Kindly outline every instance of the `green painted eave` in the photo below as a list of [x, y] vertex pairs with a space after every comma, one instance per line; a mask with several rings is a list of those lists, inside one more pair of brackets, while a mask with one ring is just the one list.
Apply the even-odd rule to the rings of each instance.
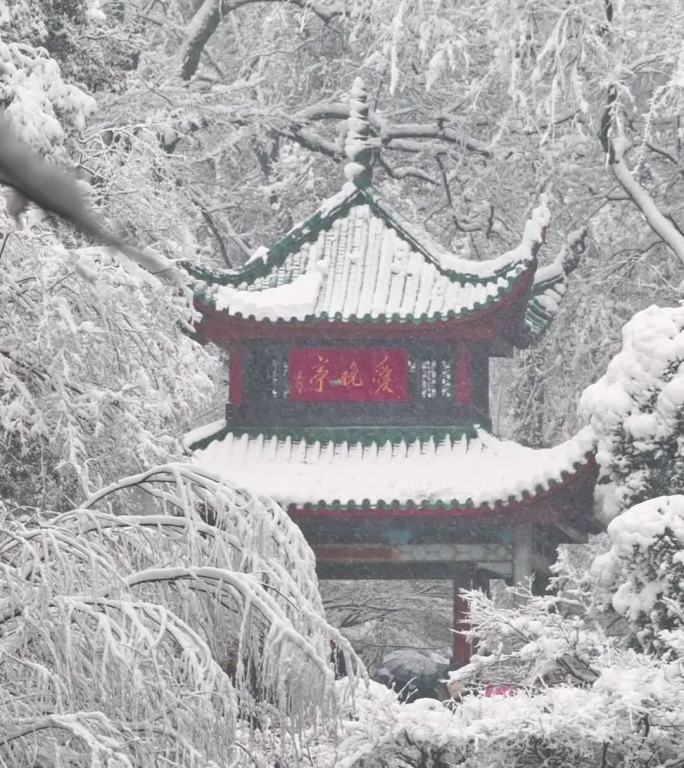
[[[262, 323], [277, 322], [290, 322], [294, 323], [311, 322], [339, 322], [365, 324], [379, 324], [393, 322], [411, 324], [426, 324], [448, 321], [459, 320], [487, 309], [497, 304], [516, 289], [520, 283], [534, 266], [533, 261], [528, 269], [519, 269], [517, 274], [513, 275], [504, 286], [484, 301], [476, 301], [470, 306], [444, 312], [438, 312], [433, 314], [423, 313], [419, 315], [408, 313], [404, 315], [397, 313], [388, 314], [382, 313], [374, 316], [369, 313], [362, 315], [351, 314], [345, 317], [342, 312], [330, 313], [324, 311], [307, 315], [300, 319], [295, 320], [286, 318], [276, 320], [266, 319], [258, 321]], [[204, 284], [199, 291], [195, 291], [195, 297], [199, 304], [215, 309], [215, 298], [212, 293], [207, 292], [208, 285]], [[239, 312], [233, 313], [227, 312], [231, 317], [248, 319], [253, 316], [246, 316]], [[515, 265], [518, 269], [521, 265]]]
[[304, 512], [314, 512], [318, 509], [324, 509], [343, 514], [347, 512], [364, 511], [384, 511], [409, 512], [417, 510], [426, 511], [437, 511], [458, 510], [462, 511], [495, 510], [509, 505], [524, 504], [531, 501], [540, 494], [553, 492], [554, 489], [563, 485], [563, 480], [550, 479], [546, 488], [540, 484], [532, 488], [523, 490], [519, 496], [511, 495], [487, 502], [476, 503], [469, 497], [462, 499], [455, 498], [432, 501], [410, 499], [406, 500], [396, 499], [389, 499], [374, 501], [367, 499], [357, 500], [353, 499], [343, 500], [339, 499], [327, 500], [323, 499], [302, 504], [287, 504], [288, 510], [300, 510]]
[[244, 283], [251, 284], [259, 278], [266, 276], [281, 265], [289, 255], [297, 252], [306, 243], [313, 243], [321, 232], [329, 230], [336, 219], [346, 214], [352, 206], [357, 203], [363, 194], [362, 190], [356, 190], [341, 199], [337, 205], [317, 210], [309, 219], [295, 227], [282, 238], [269, 247], [263, 255], [248, 262], [241, 268], [233, 270], [214, 270], [196, 265], [186, 261], [180, 263], [190, 275], [209, 285], [236, 286]]
[[555, 317], [554, 313], [549, 311], [543, 307], [539, 300], [547, 291], [551, 290], [555, 291], [557, 295], [562, 296], [557, 287], [565, 284], [565, 275], [562, 274], [555, 277], [533, 284], [525, 313], [525, 324], [533, 337], [537, 338], [542, 336], [547, 330]]
[[221, 440], [231, 432], [237, 439], [246, 434], [249, 438], [263, 437], [265, 441], [275, 438], [283, 441], [289, 437], [294, 443], [304, 440], [308, 443], [329, 443], [355, 445], [359, 444], [366, 446], [373, 444], [383, 445], [390, 441], [391, 444], [435, 441], [438, 445], [448, 437], [453, 443], [462, 439], [470, 440], [476, 438], [478, 428], [489, 430], [490, 424], [481, 418], [477, 423], [473, 422], [457, 425], [387, 427], [362, 426], [358, 427], [311, 427], [277, 428], [239, 427], [227, 425], [215, 433], [193, 443], [189, 447], [192, 451], [205, 449], [212, 442]]
[[525, 315], [525, 324], [534, 337], [539, 337], [543, 335], [551, 324], [554, 318], [552, 314], [543, 309], [536, 301], [532, 300], [528, 304]]
[[399, 222], [395, 214], [389, 212], [369, 188], [360, 189], [355, 187], [348, 194], [341, 197], [335, 205], [325, 205], [314, 213], [309, 219], [298, 225], [268, 248], [263, 255], [248, 262], [243, 267], [232, 270], [217, 270], [197, 265], [187, 261], [181, 262], [181, 266], [193, 277], [205, 285], [196, 287], [196, 296], [206, 303], [206, 286], [213, 285], [236, 287], [243, 284], [251, 284], [260, 278], [265, 277], [283, 264], [287, 257], [298, 252], [304, 244], [314, 242], [321, 232], [329, 231], [336, 219], [346, 215], [352, 206], [365, 204], [417, 252], [421, 253], [440, 273], [452, 282], [462, 285], [475, 285], [495, 281], [518, 266], [519, 262], [508, 263], [494, 269], [487, 275], [481, 276], [471, 272], [454, 270], [443, 267], [437, 255], [433, 253]]

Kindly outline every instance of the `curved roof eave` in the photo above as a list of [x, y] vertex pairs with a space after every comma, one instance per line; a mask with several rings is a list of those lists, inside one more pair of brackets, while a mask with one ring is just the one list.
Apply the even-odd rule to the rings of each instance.
[[258, 317], [253, 313], [231, 312], [229, 308], [217, 310], [215, 300], [211, 295], [199, 294], [196, 298], [198, 309], [202, 313], [202, 306], [209, 307], [230, 321], [232, 319], [257, 323], [287, 323], [298, 324], [342, 322], [352, 324], [366, 324], [379, 325], [391, 323], [403, 323], [407, 325], [431, 325], [438, 323], [462, 321], [484, 313], [497, 310], [500, 306], [514, 303], [517, 299], [525, 301], [531, 283], [535, 264], [531, 262], [526, 269], [521, 269], [506, 285], [483, 301], [476, 301], [472, 305], [455, 310], [451, 309], [445, 312], [424, 313], [417, 315], [411, 313], [403, 314], [397, 312], [372, 315], [367, 313], [361, 316], [355, 314], [345, 315], [341, 312], [329, 313], [325, 312], [304, 314], [303, 316], [266, 316]]
[[535, 258], [537, 237], [529, 237], [529, 220], [521, 243], [514, 249], [498, 257], [478, 262], [456, 257], [434, 241], [428, 233], [413, 225], [381, 198], [367, 189], [358, 188], [351, 182], [347, 182], [337, 194], [324, 201], [310, 218], [296, 225], [269, 247], [257, 249], [245, 265], [236, 269], [211, 269], [185, 261], [180, 264], [194, 278], [209, 285], [234, 286], [252, 283], [259, 278], [267, 275], [300, 247], [331, 227], [335, 220], [346, 214], [351, 207], [357, 204], [366, 204], [417, 252], [421, 254], [444, 276], [453, 282], [475, 284], [496, 280], [513, 266]]
[[[245, 485], [271, 478], [262, 491], [280, 503], [303, 514], [333, 516], [338, 512], [362, 516], [366, 513], [394, 515], [417, 514], [453, 516], [496, 514], [541, 500], [585, 475], [592, 482], [595, 471], [593, 432], [587, 427], [565, 443], [546, 449], [532, 449], [498, 439], [480, 430], [475, 438], [386, 441], [382, 443], [339, 443], [232, 432], [227, 427], [195, 451], [193, 460], [210, 471], [234, 473]], [[342, 497], [339, 492], [347, 489], [349, 476], [355, 476], [356, 495]]]

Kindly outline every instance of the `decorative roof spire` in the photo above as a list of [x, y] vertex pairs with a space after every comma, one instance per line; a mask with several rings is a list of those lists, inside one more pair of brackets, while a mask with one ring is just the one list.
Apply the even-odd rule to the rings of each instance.
[[369, 110], [368, 103], [368, 94], [362, 79], [358, 76], [354, 82], [350, 93], [348, 127], [345, 145], [345, 153], [348, 159], [345, 169], [345, 177], [359, 188], [370, 186], [372, 178], [371, 168], [373, 157], [373, 151], [370, 140], [371, 128], [368, 119]]

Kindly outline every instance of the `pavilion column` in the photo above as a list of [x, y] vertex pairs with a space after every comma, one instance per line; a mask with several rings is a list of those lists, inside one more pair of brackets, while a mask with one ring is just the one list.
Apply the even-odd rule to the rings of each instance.
[[[477, 588], [489, 596], [490, 588], [489, 578], [485, 572], [480, 571], [472, 572], [459, 572], [453, 580], [453, 629], [457, 631], [465, 631], [471, 628], [469, 606], [463, 596], [463, 590]], [[460, 668], [470, 662], [472, 647], [471, 643], [462, 635], [455, 632], [453, 636], [452, 661], [454, 668]]]
[[472, 370], [470, 349], [466, 343], [459, 343], [457, 348], [455, 378], [456, 382], [455, 390], [456, 398], [456, 404], [459, 406], [470, 406], [472, 403]]
[[469, 663], [471, 652], [469, 640], [459, 632], [469, 629], [469, 607], [463, 596], [463, 589], [469, 589], [472, 585], [470, 575], [465, 572], [457, 572], [453, 580], [453, 627], [454, 631], [453, 637], [452, 661], [455, 668], [459, 668]]
[[470, 643], [466, 637], [459, 633], [470, 629], [470, 611], [468, 604], [463, 596], [463, 591], [480, 585], [474, 577], [472, 567], [456, 566], [453, 581], [454, 592], [453, 603], [453, 620], [452, 627], [454, 631], [452, 638], [452, 663], [456, 668], [461, 667], [470, 662]]
[[244, 399], [244, 366], [245, 356], [244, 345], [240, 344], [232, 344], [229, 349], [229, 403], [236, 407], [242, 406]]
[[514, 583], [518, 584], [534, 576], [533, 555], [533, 526], [529, 523], [523, 523], [515, 526], [513, 530], [513, 577]]

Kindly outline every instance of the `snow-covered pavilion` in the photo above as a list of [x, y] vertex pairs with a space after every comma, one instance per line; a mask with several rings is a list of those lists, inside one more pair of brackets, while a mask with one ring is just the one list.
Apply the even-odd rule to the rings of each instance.
[[[492, 578], [517, 579], [546, 571], [558, 543], [579, 540], [592, 526], [591, 507], [596, 472], [590, 435], [581, 431], [574, 439], [552, 448], [532, 449], [490, 434], [488, 361], [533, 343], [551, 322], [565, 288], [565, 274], [560, 264], [537, 270], [537, 255], [549, 218], [544, 204], [534, 211], [517, 248], [495, 259], [477, 262], [454, 257], [397, 213], [371, 187], [372, 150], [363, 85], [357, 81], [352, 92], [347, 148], [346, 185], [308, 218], [267, 249], [260, 249], [241, 269], [218, 271], [186, 265], [195, 282], [196, 305], [202, 317], [197, 336], [229, 350], [229, 390], [225, 419], [188, 435], [187, 442], [199, 464], [284, 505], [314, 548], [321, 578], [451, 578], [455, 583], [454, 625], [464, 620], [458, 589]], [[454, 653], [457, 663], [467, 660], [468, 646], [456, 635]]]

